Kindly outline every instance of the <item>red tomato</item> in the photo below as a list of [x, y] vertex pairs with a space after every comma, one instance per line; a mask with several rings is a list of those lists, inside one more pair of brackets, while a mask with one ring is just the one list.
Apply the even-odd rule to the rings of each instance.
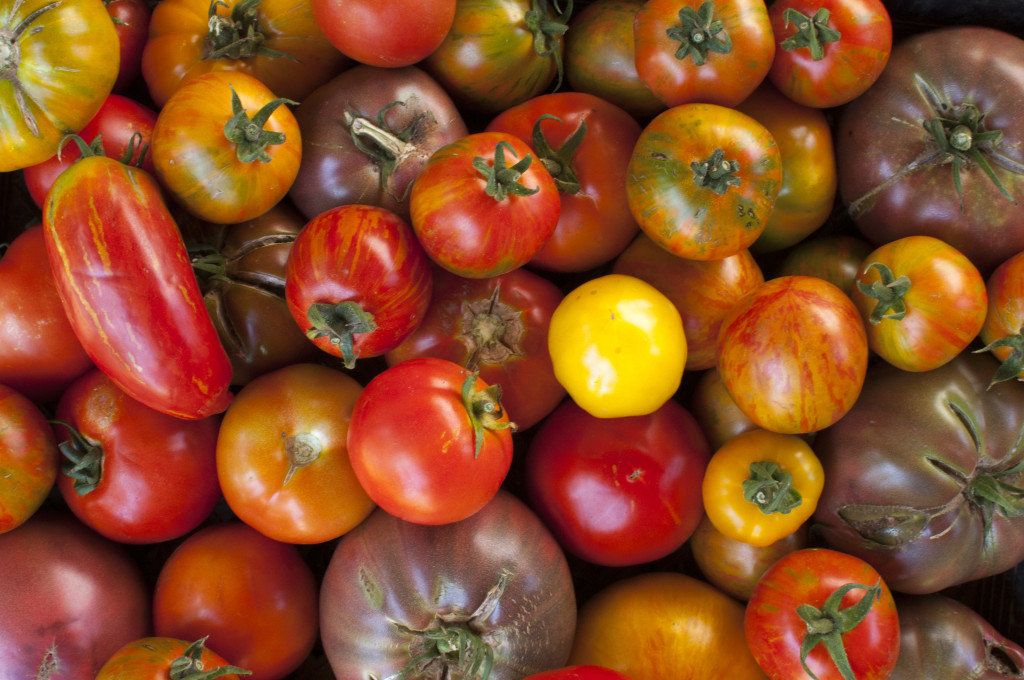
[[411, 65], [427, 57], [442, 43], [452, 26], [456, 10], [456, 0], [390, 0], [386, 3], [379, 0], [311, 0], [310, 4], [317, 24], [328, 40], [343, 54], [357, 61], [374, 66], [391, 68]]
[[0, 458], [0, 535], [21, 525], [38, 510], [48, 496], [56, 480], [59, 463], [59, 455], [53, 433], [43, 413], [27, 397], [0, 383], [0, 450], [3, 454]]
[[[141, 168], [152, 174], [154, 170], [152, 156], [149, 152], [153, 129], [157, 119], [157, 113], [147, 106], [125, 96], [111, 93], [106, 99], [93, 118], [77, 135], [88, 144], [92, 144], [100, 136], [104, 155]], [[43, 207], [48, 190], [59, 175], [81, 157], [81, 151], [75, 143], [66, 140], [59, 152], [44, 162], [25, 168], [23, 173], [30, 196], [37, 206]], [[119, 4], [136, 0], [114, 0]]]
[[47, 263], [47, 253], [42, 225], [36, 224], [12, 240], [0, 261], [0, 382], [40, 404], [54, 401], [78, 377], [94, 366], [72, 328], [57, 289], [53, 273]]
[[875, 569], [859, 558], [830, 549], [808, 548], [788, 553], [775, 562], [760, 578], [747, 603], [744, 625], [748, 644], [758, 663], [772, 680], [790, 680], [810, 677], [824, 680], [885, 680], [895, 666], [900, 648], [900, 631], [897, 611], [892, 593]]
[[769, 15], [777, 48], [768, 76], [772, 83], [784, 94], [797, 103], [818, 108], [831, 108], [847, 103], [867, 90], [877, 79], [887, 64], [893, 41], [892, 22], [882, 0], [780, 0], [771, 4]]
[[413, 331], [423, 318], [429, 305], [432, 287], [429, 261], [408, 224], [389, 210], [374, 206], [352, 204], [330, 209], [310, 220], [296, 238], [287, 262], [285, 292], [288, 307], [297, 324], [316, 345], [326, 352], [342, 358], [348, 368], [353, 368], [357, 358], [379, 356], [394, 348]]
[[411, 224], [427, 254], [440, 265], [460, 276], [481, 278], [500, 275], [523, 265], [536, 255], [555, 231], [560, 215], [560, 196], [555, 180], [527, 144], [514, 135], [495, 132], [482, 132], [465, 136], [434, 152], [413, 184], [410, 197]]
[[522, 680], [630, 680], [624, 675], [615, 670], [593, 665], [575, 665], [538, 673], [527, 676]]
[[512, 461], [512, 426], [499, 401], [500, 391], [488, 386], [477, 375], [448, 360], [422, 356], [389, 367], [368, 383], [354, 406], [348, 437], [349, 456], [358, 479], [370, 497], [388, 513], [417, 524], [448, 524], [471, 516], [493, 498], [504, 480]]
[[248, 680], [279, 680], [295, 670], [309, 654], [316, 642], [318, 623], [318, 599], [316, 579], [294, 545], [274, 541], [241, 522], [230, 522], [206, 527], [186, 538], [163, 564], [156, 581], [153, 604], [153, 622], [156, 635], [187, 640], [210, 636], [206, 644], [235, 665], [253, 671]]
[[671, 107], [686, 103], [701, 102], [731, 107], [743, 101], [766, 77], [773, 61], [776, 45], [764, 0], [649, 0], [636, 13], [634, 25], [635, 63], [640, 78], [661, 102]]
[[520, 268], [499, 276], [480, 279], [469, 279], [457, 276], [439, 267], [434, 267], [431, 303], [420, 325], [397, 347], [385, 354], [388, 365], [393, 365], [417, 356], [435, 356], [479, 372], [480, 378], [489, 385], [500, 384], [502, 404], [520, 431], [530, 428], [553, 410], [567, 393], [556, 378], [547, 345], [550, 320], [563, 296], [559, 288], [551, 281], [524, 268]]
[[151, 14], [150, 6], [147, 0], [104, 0], [108, 13], [113, 21], [120, 48], [119, 72], [112, 88], [114, 92], [124, 91], [135, 82], [141, 71], [142, 53], [148, 37]]
[[532, 506], [566, 550], [590, 562], [614, 567], [650, 562], [676, 551], [692, 534], [703, 514], [700, 487], [711, 450], [694, 417], [682, 406], [671, 400], [649, 415], [614, 418], [593, 417], [572, 401], [564, 401], [542, 424], [533, 437], [525, 460], [527, 489]]
[[178, 538], [197, 527], [210, 514], [221, 495], [216, 479], [216, 445], [219, 421], [215, 416], [190, 421], [159, 412], [126, 395], [102, 372], [95, 369], [72, 383], [57, 404], [55, 433], [66, 461], [57, 482], [66, 504], [84, 523], [106, 537], [124, 543], [154, 543]]
[[529, 142], [532, 150], [552, 175], [560, 193], [560, 216], [554, 232], [529, 262], [533, 266], [555, 271], [586, 271], [609, 261], [626, 247], [638, 231], [638, 226], [630, 211], [625, 191], [627, 166], [642, 128], [624, 109], [593, 95], [575, 92], [561, 92], [538, 96], [501, 113], [488, 124], [486, 131], [509, 133]]
[[191, 643], [168, 637], [145, 637], [127, 644], [112, 655], [100, 670], [95, 680], [123, 680], [128, 677], [137, 680], [184, 680], [191, 678], [198, 680], [221, 678], [228, 680], [240, 680], [240, 674], [245, 674], [244, 670], [232, 666], [222, 657], [205, 646], [205, 637]]

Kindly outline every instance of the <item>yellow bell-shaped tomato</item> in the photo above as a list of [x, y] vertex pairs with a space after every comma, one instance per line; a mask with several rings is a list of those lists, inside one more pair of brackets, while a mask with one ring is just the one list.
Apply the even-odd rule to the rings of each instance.
[[618, 274], [608, 274], [588, 281], [569, 293], [556, 308], [550, 322], [548, 345], [556, 377], [577, 404], [595, 417], [623, 417], [649, 414], [656, 410], [675, 394], [680, 385], [687, 355], [687, 346], [681, 316], [671, 300], [653, 286], [636, 277]]

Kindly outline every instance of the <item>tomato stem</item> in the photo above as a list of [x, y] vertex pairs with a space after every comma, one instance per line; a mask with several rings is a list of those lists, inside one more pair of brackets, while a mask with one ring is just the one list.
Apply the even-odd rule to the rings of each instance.
[[522, 351], [519, 343], [525, 330], [525, 326], [522, 320], [522, 311], [499, 301], [500, 284], [495, 287], [490, 297], [463, 304], [460, 338], [470, 352], [464, 367], [475, 372], [480, 363], [499, 364], [513, 356], [522, 356]]
[[989, 390], [995, 384], [1017, 377], [1024, 369], [1024, 326], [1015, 334], [1002, 337], [995, 340], [984, 347], [972, 352], [977, 353], [989, 351], [1005, 346], [1011, 350], [996, 371], [988, 386]]
[[212, 0], [208, 13], [208, 33], [204, 40], [203, 60], [222, 59], [246, 59], [259, 55], [274, 58], [281, 58], [293, 61], [299, 61], [294, 57], [284, 52], [266, 47], [264, 33], [260, 30], [258, 6], [263, 0], [243, 0], [234, 6], [229, 17], [218, 14], [218, 7], [229, 7], [223, 0]]
[[719, 148], [714, 151], [711, 157], [704, 161], [693, 161], [690, 167], [694, 174], [694, 181], [699, 186], [709, 188], [715, 193], [720, 195], [726, 193], [729, 186], [741, 186], [741, 179], [734, 174], [740, 170], [740, 165], [738, 161], [724, 159], [724, 149]]
[[542, 114], [535, 123], [532, 132], [532, 138], [533, 148], [541, 161], [552, 176], [560, 192], [574, 195], [580, 191], [581, 185], [573, 165], [573, 159], [576, 152], [583, 140], [587, 130], [586, 120], [581, 120], [576, 129], [557, 150], [553, 149], [543, 133], [540, 124], [542, 120], [549, 119], [562, 123], [561, 119], [551, 114]]
[[543, 58], [551, 57], [555, 60], [557, 77], [554, 89], [556, 92], [561, 87], [564, 71], [560, 38], [567, 32], [569, 20], [573, 10], [573, 0], [569, 0], [563, 12], [556, 0], [552, 4], [558, 16], [551, 18], [548, 14], [548, 7], [547, 0], [533, 0], [531, 9], [524, 14], [524, 21], [533, 34], [534, 42], [534, 49], [537, 55]]
[[272, 161], [266, 150], [267, 146], [280, 144], [286, 141], [286, 134], [277, 131], [265, 130], [264, 127], [275, 110], [282, 104], [297, 105], [297, 102], [284, 98], [278, 98], [268, 102], [256, 112], [253, 118], [249, 119], [237, 93], [231, 84], [231, 96], [232, 116], [225, 125], [224, 132], [226, 138], [236, 145], [237, 157], [240, 162], [252, 162], [258, 160], [265, 163]]
[[[881, 582], [871, 586], [853, 583], [844, 584], [831, 593], [820, 610], [812, 605], [806, 603], [798, 606], [795, 610], [807, 625], [807, 632], [801, 644], [800, 655], [801, 663], [806, 673], [815, 680], [819, 680], [807, 665], [807, 658], [811, 651], [820, 644], [824, 645], [835, 666], [845, 680], [857, 680], [852, 670], [841, 635], [851, 631], [865, 619], [874, 603], [881, 597]], [[855, 589], [862, 589], [867, 591], [857, 603], [845, 608], [841, 608], [842, 600], [848, 592]]]
[[819, 61], [824, 58], [824, 44], [840, 41], [841, 33], [828, 25], [830, 17], [830, 11], [823, 7], [818, 9], [813, 17], [809, 17], [791, 7], [784, 10], [782, 16], [786, 29], [792, 23], [796, 25], [798, 31], [782, 41], [779, 45], [786, 51], [804, 48], [808, 48], [814, 61]]
[[696, 10], [689, 6], [683, 7], [678, 14], [680, 24], [665, 31], [668, 37], [681, 43], [675, 54], [676, 58], [682, 60], [689, 56], [698, 67], [705, 63], [710, 52], [725, 54], [730, 52], [732, 48], [731, 39], [722, 21], [714, 18], [714, 0], [707, 0]]
[[748, 478], [741, 483], [745, 500], [754, 504], [766, 515], [776, 513], [787, 514], [802, 504], [802, 496], [797, 489], [793, 487], [793, 476], [773, 461], [758, 461], [750, 464]]
[[103, 473], [104, 451], [100, 443], [85, 436], [76, 428], [67, 422], [55, 419], [48, 422], [65, 427], [69, 433], [70, 439], [61, 443], [58, 448], [64, 457], [62, 464], [62, 473], [74, 480], [72, 486], [77, 495], [84, 496], [96, 489], [102, 478]]
[[386, 113], [395, 106], [406, 105], [404, 101], [393, 101], [379, 110], [375, 122], [347, 111], [344, 114], [344, 120], [355, 146], [373, 160], [380, 169], [379, 183], [381, 188], [396, 201], [403, 202], [411, 189], [412, 183], [407, 184], [402, 196], [398, 196], [390, 186], [390, 180], [396, 169], [403, 161], [418, 152], [418, 148], [409, 142], [423, 121], [428, 117], [436, 122], [433, 112], [421, 112], [406, 126], [396, 131], [386, 122]]
[[499, 201], [504, 200], [508, 195], [519, 196], [529, 196], [538, 192], [540, 187], [529, 189], [519, 181], [522, 175], [532, 164], [533, 158], [529, 153], [512, 166], [506, 165], [505, 148], [515, 157], [516, 153], [509, 142], [503, 140], [496, 145], [493, 163], [489, 164], [483, 157], [475, 157], [473, 163], [474, 168], [486, 179], [485, 193]]
[[905, 274], [897, 278], [885, 263], [875, 262], [865, 266], [865, 273], [872, 268], [877, 270], [880, 278], [869, 285], [861, 281], [857, 281], [858, 290], [866, 296], [878, 301], [869, 317], [869, 321], [872, 325], [876, 325], [887, 319], [900, 322], [906, 315], [907, 311], [905, 297], [911, 288], [911, 280]]
[[306, 335], [311, 341], [326, 336], [330, 343], [338, 347], [346, 368], [350, 369], [354, 368], [357, 357], [354, 350], [354, 336], [359, 333], [369, 333], [375, 331], [377, 327], [372, 314], [364, 310], [356, 301], [344, 301], [340, 303], [313, 303], [307, 311], [307, 319], [311, 326], [306, 331]]
[[169, 669], [169, 680], [211, 680], [231, 674], [242, 675], [251, 675], [251, 671], [227, 665], [205, 671], [201, 658], [208, 635], [188, 645], [182, 656], [171, 662]]
[[516, 430], [516, 425], [512, 421], [502, 420], [504, 413], [500, 400], [502, 391], [500, 384], [491, 385], [478, 391], [475, 386], [479, 376], [478, 371], [466, 371], [466, 376], [461, 389], [462, 400], [474, 430], [475, 444], [475, 451], [474, 456], [478, 457], [482, 449], [485, 430], [493, 431], [507, 429]]

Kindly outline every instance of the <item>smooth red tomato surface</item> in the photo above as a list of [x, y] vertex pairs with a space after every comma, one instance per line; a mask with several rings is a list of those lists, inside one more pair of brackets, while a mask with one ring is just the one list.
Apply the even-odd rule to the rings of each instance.
[[104, 0], [107, 10], [113, 21], [120, 48], [120, 65], [117, 77], [112, 88], [114, 92], [124, 91], [135, 82], [141, 71], [142, 52], [148, 38], [151, 9], [147, 0]]
[[548, 416], [533, 437], [526, 458], [526, 478], [531, 504], [566, 549], [587, 561], [610, 566], [622, 566], [649, 562], [672, 553], [690, 537], [703, 514], [699, 488], [711, 451], [695, 419], [684, 407], [671, 400], [649, 415], [599, 419], [567, 400]]
[[457, 5], [456, 0], [391, 0], [385, 3], [378, 0], [311, 0], [310, 4], [317, 24], [331, 43], [343, 54], [357, 61], [374, 66], [391, 68], [411, 65], [429, 56], [444, 40], [454, 20]]
[[523, 680], [630, 680], [624, 675], [615, 670], [593, 665], [575, 665], [534, 674], [528, 676]]
[[59, 457], [54, 436], [43, 412], [28, 398], [7, 386], [0, 384], [0, 452], [0, 510], [0, 535], [21, 525], [42, 506], [55, 482], [59, 468]]

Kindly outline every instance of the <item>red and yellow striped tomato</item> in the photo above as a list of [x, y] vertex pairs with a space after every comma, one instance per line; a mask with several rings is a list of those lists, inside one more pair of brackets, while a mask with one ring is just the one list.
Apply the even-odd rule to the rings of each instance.
[[990, 351], [1002, 362], [993, 377], [993, 383], [1015, 378], [1024, 379], [1024, 251], [1009, 258], [996, 268], [987, 280], [988, 310], [980, 334], [981, 339], [986, 345], [985, 350]]
[[0, 534], [5, 533], [21, 525], [39, 509], [55, 484], [60, 458], [53, 432], [45, 416], [35, 404], [24, 395], [5, 385], [0, 385], [0, 450], [3, 454], [0, 458], [0, 508]]
[[226, 680], [240, 680], [240, 675], [248, 675], [249, 671], [232, 666], [222, 657], [205, 646], [206, 637], [191, 643], [176, 638], [154, 636], [139, 639], [126, 644], [111, 656], [99, 671], [96, 680], [118, 680], [129, 677], [139, 680], [165, 680], [170, 677], [181, 678], [222, 678]]
[[55, 154], [65, 134], [78, 132], [91, 120], [110, 93], [119, 71], [119, 40], [104, 3], [99, 0], [1, 0], [0, 5], [0, 90], [0, 173], [16, 170], [43, 162]]

